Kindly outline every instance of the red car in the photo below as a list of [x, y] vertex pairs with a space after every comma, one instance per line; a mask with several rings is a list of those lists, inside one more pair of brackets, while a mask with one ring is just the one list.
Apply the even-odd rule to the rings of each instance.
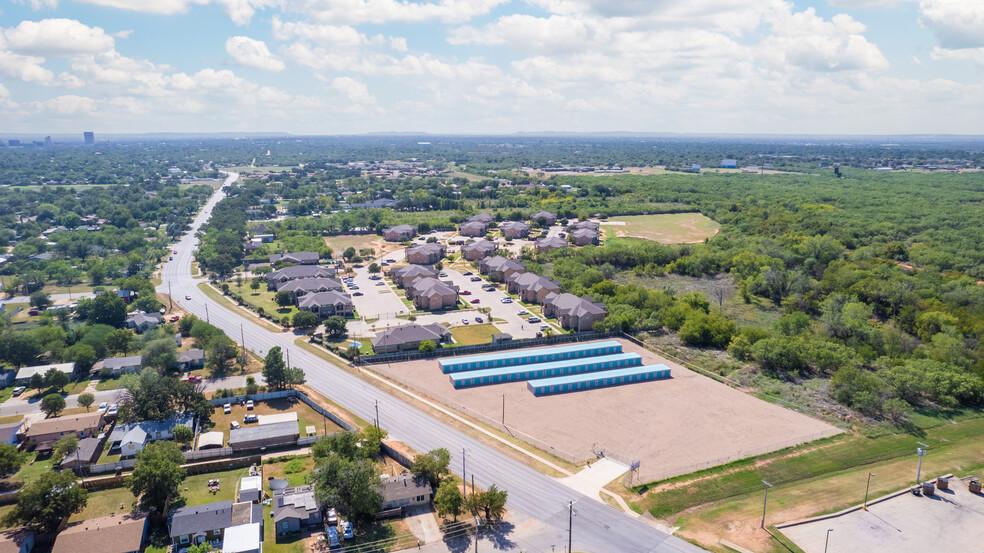
[[175, 322], [179, 321], [180, 317], [178, 315], [174, 315], [168, 320], [171, 322]]
[[178, 255], [178, 251], [176, 250], [175, 249], [172, 253], [176, 255], [177, 253]]
[[462, 295], [471, 295], [471, 292], [467, 290], [465, 290], [459, 293]]
[[202, 381], [202, 377], [197, 375], [187, 375], [180, 380], [183, 382], [199, 383]]
[[474, 298], [476, 299], [472, 299], [470, 303], [475, 304], [481, 303], [479, 298]]

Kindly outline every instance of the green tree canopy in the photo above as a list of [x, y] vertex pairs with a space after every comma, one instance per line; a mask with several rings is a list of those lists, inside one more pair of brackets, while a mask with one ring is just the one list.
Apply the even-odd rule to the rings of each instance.
[[7, 526], [23, 525], [39, 533], [47, 534], [56, 531], [62, 519], [80, 511], [87, 505], [88, 495], [73, 472], [69, 471], [56, 472], [46, 471], [19, 490], [17, 503], [12, 510], [5, 515], [4, 522]]
[[138, 453], [132, 474], [123, 483], [135, 496], [140, 498], [141, 506], [161, 514], [165, 512], [169, 503], [180, 497], [180, 485], [187, 476], [186, 472], [180, 465], [185, 461], [180, 449], [174, 442], [161, 440], [149, 443]]

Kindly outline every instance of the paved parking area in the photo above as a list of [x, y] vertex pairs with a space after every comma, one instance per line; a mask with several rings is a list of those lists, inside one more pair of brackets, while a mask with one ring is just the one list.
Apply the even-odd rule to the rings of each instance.
[[935, 496], [915, 496], [908, 492], [869, 504], [868, 511], [855, 509], [834, 517], [782, 527], [781, 531], [806, 553], [820, 553], [824, 551], [827, 534], [830, 529], [826, 551], [848, 553], [870, 553], [876, 551], [899, 553], [924, 553], [930, 551], [957, 553], [981, 552], [984, 548], [984, 497], [969, 492], [967, 483], [953, 477], [950, 481], [950, 490], [936, 492]]

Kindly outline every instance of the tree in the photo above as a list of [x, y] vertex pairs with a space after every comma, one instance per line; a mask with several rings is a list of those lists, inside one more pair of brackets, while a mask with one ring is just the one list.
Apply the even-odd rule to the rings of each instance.
[[441, 483], [437, 490], [434, 500], [436, 506], [439, 514], [443, 516], [451, 515], [456, 523], [457, 516], [461, 514], [464, 501], [463, 495], [456, 482], [452, 480], [448, 480]]
[[478, 506], [485, 515], [486, 520], [500, 519], [505, 514], [505, 506], [508, 494], [505, 490], [499, 490], [495, 484], [492, 484], [488, 490], [479, 493], [473, 494], [477, 499]]
[[346, 248], [343, 253], [343, 257], [347, 260], [351, 260], [352, 258], [356, 256], [357, 253], [355, 248], [350, 246], [351, 247]]
[[231, 340], [224, 336], [214, 338], [208, 342], [205, 352], [206, 364], [209, 369], [213, 377], [218, 377], [225, 376], [228, 372], [230, 368], [230, 363], [235, 360], [239, 350], [237, 346]]
[[289, 291], [285, 290], [281, 290], [276, 293], [274, 297], [275, 301], [279, 306], [284, 307], [291, 306], [294, 302], [294, 298], [293, 294]]
[[301, 310], [294, 314], [292, 320], [292, 326], [299, 328], [310, 328], [318, 325], [319, 319], [315, 313], [308, 311]]
[[377, 274], [381, 272], [381, 268], [377, 263], [373, 262], [368, 266], [367, 270], [369, 274]]
[[85, 299], [79, 301], [79, 306], [78, 310], [84, 314], [83, 318], [93, 324], [104, 324], [117, 328], [121, 328], [125, 325], [126, 317], [126, 304], [116, 293], [104, 293], [91, 300]]
[[130, 330], [124, 329], [115, 329], [106, 336], [106, 347], [109, 352], [116, 354], [127, 354], [133, 347], [134, 335]]
[[449, 474], [450, 454], [448, 450], [444, 448], [438, 448], [427, 453], [415, 456], [411, 471], [415, 476], [427, 478], [432, 487], [437, 487], [444, 478]]
[[292, 389], [307, 382], [303, 369], [296, 367], [290, 367], [285, 370], [285, 376], [286, 378], [285, 383], [287, 387]]
[[41, 402], [41, 410], [49, 417], [56, 416], [64, 410], [66, 405], [65, 399], [59, 394], [55, 393], [45, 395]]
[[209, 542], [205, 541], [200, 544], [196, 545], [192, 545], [187, 549], [187, 553], [209, 553], [215, 551], [215, 550]]
[[336, 506], [341, 514], [356, 523], [360, 523], [373, 520], [382, 505], [382, 497], [378, 490], [379, 482], [379, 474], [375, 463], [367, 459], [361, 458], [351, 461], [337, 455], [332, 455], [321, 460], [312, 476], [315, 487], [315, 496], [319, 503]]
[[194, 436], [192, 429], [184, 425], [178, 425], [173, 428], [172, 433], [175, 442], [182, 444], [187, 444], [191, 442]]
[[259, 278], [256, 278], [252, 279], [249, 286], [254, 293], [258, 291], [261, 285], [261, 282]]
[[88, 344], [82, 343], [77, 343], [65, 350], [63, 358], [67, 361], [74, 362], [76, 366], [76, 370], [83, 373], [88, 373], [98, 359], [94, 347]]
[[183, 336], [189, 336], [194, 324], [200, 320], [195, 316], [191, 314], [186, 314], [179, 320], [178, 327]]
[[327, 435], [320, 438], [312, 445], [312, 454], [315, 459], [323, 459], [333, 456], [338, 456], [349, 461], [352, 461], [364, 455], [358, 445], [359, 439], [359, 435], [353, 432], [347, 431]]
[[4, 518], [4, 523], [9, 526], [23, 525], [39, 533], [47, 534], [55, 531], [63, 519], [82, 510], [86, 506], [88, 497], [87, 491], [81, 486], [74, 473], [70, 471], [55, 472], [45, 471], [33, 481], [20, 488], [16, 505]]
[[137, 454], [136, 462], [131, 476], [125, 480], [124, 485], [136, 496], [140, 498], [141, 506], [155, 511], [160, 514], [164, 513], [169, 503], [180, 496], [180, 485], [187, 476], [186, 472], [181, 466], [184, 458], [178, 445], [169, 441], [155, 441], [145, 446], [143, 450]]
[[336, 316], [330, 316], [324, 320], [325, 333], [330, 337], [337, 337], [344, 336], [347, 332], [347, 325], [345, 320], [343, 317], [335, 315]]
[[55, 443], [53, 447], [52, 460], [56, 464], [66, 457], [65, 456], [76, 451], [78, 447], [78, 437], [73, 433], [71, 434], [67, 434], [59, 438]]
[[287, 378], [286, 369], [280, 347], [276, 346], [269, 350], [264, 359], [264, 365], [262, 373], [269, 388], [273, 390], [280, 390], [286, 388]]
[[94, 394], [90, 393], [83, 393], [78, 396], [77, 401], [80, 406], [85, 407], [88, 413], [90, 406], [95, 402], [95, 398]]
[[251, 375], [246, 377], [246, 391], [247, 395], [256, 395], [259, 391], [259, 387], [254, 376]]
[[420, 352], [428, 352], [432, 351], [436, 349], [436, 343], [432, 340], [424, 340], [420, 342], [419, 349]]
[[155, 369], [160, 372], [164, 372], [173, 369], [177, 363], [176, 345], [174, 339], [167, 338], [157, 340], [153, 340], [146, 345], [142, 353], [143, 359], [143, 366]]
[[44, 376], [44, 383], [49, 389], [53, 389], [61, 391], [70, 381], [69, 375], [53, 367], [48, 369]]
[[30, 296], [29, 301], [30, 306], [42, 310], [46, 309], [51, 303], [50, 296], [46, 292], [40, 291], [33, 292]]
[[387, 431], [374, 425], [368, 425], [359, 432], [358, 437], [362, 447], [362, 452], [367, 458], [374, 459], [380, 455], [382, 442], [388, 435]]
[[38, 390], [42, 389], [45, 385], [44, 378], [40, 373], [36, 373], [31, 376], [29, 383], [30, 388]]
[[27, 457], [26, 452], [20, 452], [16, 446], [4, 443], [0, 445], [0, 477], [5, 478], [15, 474], [26, 461]]

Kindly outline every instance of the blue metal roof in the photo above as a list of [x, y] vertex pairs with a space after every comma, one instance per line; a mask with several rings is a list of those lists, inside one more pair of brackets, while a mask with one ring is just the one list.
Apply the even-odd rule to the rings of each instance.
[[620, 353], [610, 355], [586, 357], [574, 359], [569, 359], [544, 363], [535, 363], [466, 371], [450, 373], [451, 381], [454, 382], [495, 376], [506, 375], [541, 370], [545, 370], [583, 365], [601, 365], [607, 362], [636, 359], [641, 361], [641, 355], [634, 353]]
[[447, 359], [443, 359], [439, 361], [441, 367], [457, 365], [463, 363], [472, 363], [511, 359], [543, 355], [580, 351], [603, 347], [612, 347], [616, 346], [621, 347], [621, 343], [614, 340], [609, 341], [582, 343], [573, 345], [531, 350], [513, 350], [499, 353], [458, 357]]
[[658, 371], [671, 370], [665, 365], [659, 364], [655, 365], [639, 366], [613, 369], [602, 371], [591, 372], [532, 380], [528, 381], [528, 384], [533, 387], [541, 387], [561, 385], [593, 380], [604, 378], [613, 378]]

